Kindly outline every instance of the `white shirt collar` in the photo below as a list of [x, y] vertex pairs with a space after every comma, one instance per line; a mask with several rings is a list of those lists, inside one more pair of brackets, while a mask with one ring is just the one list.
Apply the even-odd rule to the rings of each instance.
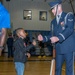
[[58, 17], [58, 15], [61, 16], [62, 12], [61, 13], [57, 15]]

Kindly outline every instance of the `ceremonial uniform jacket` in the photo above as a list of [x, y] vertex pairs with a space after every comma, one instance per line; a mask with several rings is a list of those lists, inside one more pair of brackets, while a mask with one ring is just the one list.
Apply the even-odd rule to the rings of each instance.
[[75, 39], [74, 26], [74, 15], [70, 12], [68, 13], [62, 12], [58, 25], [55, 17], [54, 19], [53, 19], [51, 23], [51, 32], [49, 36], [44, 36], [43, 42], [44, 41], [45, 42], [49, 41], [52, 36], [57, 36], [59, 39], [59, 41], [55, 43], [56, 53], [59, 54], [65, 54], [71, 52], [73, 52], [75, 49]]
[[27, 62], [27, 57], [26, 53], [34, 46], [32, 44], [28, 46], [25, 47], [24, 43], [25, 43], [23, 39], [22, 38], [18, 38], [14, 43], [13, 45], [14, 49], [13, 52], [14, 50], [13, 54], [14, 52], [14, 62], [23, 62], [23, 63]]

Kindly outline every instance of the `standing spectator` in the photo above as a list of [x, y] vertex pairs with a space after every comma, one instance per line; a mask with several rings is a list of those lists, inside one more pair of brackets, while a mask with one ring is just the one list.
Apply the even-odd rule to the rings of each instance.
[[39, 43], [40, 53], [38, 57], [39, 58], [41, 58], [43, 55], [43, 58], [47, 57], [45, 55], [44, 47], [44, 43], [41, 41], [39, 41]]
[[49, 41], [45, 43], [50, 53], [50, 56], [54, 55], [53, 54], [53, 47], [51, 41]]
[[7, 41], [8, 53], [8, 58], [11, 57], [13, 57], [13, 40], [12, 33], [10, 33], [8, 38]]
[[4, 46], [6, 34], [7, 28], [10, 28], [10, 16], [8, 12], [5, 7], [1, 4], [1, 1], [0, 4], [0, 56], [1, 56], [3, 48], [5, 48], [2, 46]]

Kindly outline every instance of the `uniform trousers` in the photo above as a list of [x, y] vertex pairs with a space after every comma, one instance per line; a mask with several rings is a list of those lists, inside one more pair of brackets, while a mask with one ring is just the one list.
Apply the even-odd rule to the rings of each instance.
[[73, 52], [69, 52], [71, 53], [63, 54], [56, 54], [56, 71], [55, 75], [63, 75], [61, 74], [62, 68], [62, 66], [65, 60], [66, 68], [66, 75], [73, 75]]

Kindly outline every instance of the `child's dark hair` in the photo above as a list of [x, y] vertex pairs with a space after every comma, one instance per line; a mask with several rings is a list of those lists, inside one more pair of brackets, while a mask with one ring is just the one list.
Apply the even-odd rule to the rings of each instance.
[[15, 28], [14, 35], [14, 40], [18, 39], [18, 32], [21, 30], [25, 30], [22, 28], [17, 28], [16, 30]]

